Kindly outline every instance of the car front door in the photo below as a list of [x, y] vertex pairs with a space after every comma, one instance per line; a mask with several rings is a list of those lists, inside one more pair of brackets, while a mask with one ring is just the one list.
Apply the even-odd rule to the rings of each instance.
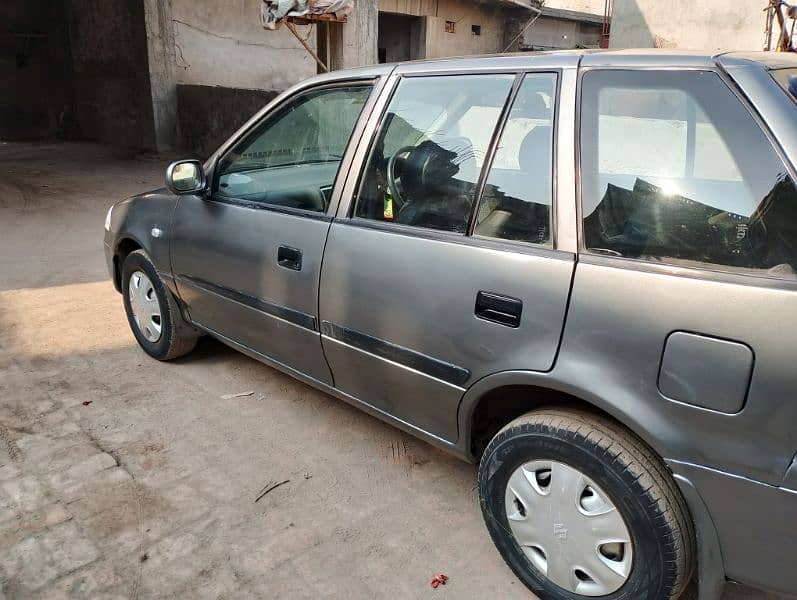
[[350, 140], [371, 93], [372, 81], [339, 83], [306, 89], [293, 95], [249, 129], [220, 156], [213, 169], [211, 187], [206, 196], [181, 196], [173, 219], [172, 266], [177, 288], [193, 322], [219, 337], [320, 382], [331, 384], [331, 378], [320, 344], [318, 328], [318, 285], [322, 254], [334, 208], [335, 182]]
[[339, 391], [445, 441], [457, 441], [457, 406], [467, 386], [496, 371], [516, 369], [549, 370], [555, 362], [574, 265], [574, 252], [558, 249], [554, 233], [552, 207], [553, 145], [559, 74], [553, 72], [438, 75], [419, 76], [406, 70], [399, 79], [368, 147], [359, 150], [364, 166], [360, 174], [352, 173], [356, 198], [348, 207], [342, 204], [329, 234], [321, 280], [320, 308], [323, 346]]

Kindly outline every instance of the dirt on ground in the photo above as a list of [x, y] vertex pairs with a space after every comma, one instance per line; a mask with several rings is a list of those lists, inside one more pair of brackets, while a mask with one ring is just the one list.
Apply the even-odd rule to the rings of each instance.
[[[104, 213], [115, 200], [161, 185], [167, 158], [134, 154], [91, 144], [0, 144], [0, 412], [0, 598], [352, 598], [532, 598], [503, 563], [484, 529], [476, 492], [475, 469], [355, 409], [206, 338], [192, 355], [166, 365], [152, 360], [138, 348], [128, 328], [121, 302], [106, 273], [102, 245]], [[447, 585], [432, 589], [429, 582], [437, 572], [449, 575]], [[730, 591], [727, 598], [753, 598], [748, 592]]]

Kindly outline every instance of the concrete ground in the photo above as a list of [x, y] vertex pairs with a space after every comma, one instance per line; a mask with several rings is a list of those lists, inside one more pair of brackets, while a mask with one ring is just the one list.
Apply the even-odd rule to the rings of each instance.
[[[211, 340], [203, 340], [194, 354], [169, 365], [150, 360], [137, 346], [125, 320], [121, 299], [106, 276], [102, 247], [103, 220], [107, 207], [118, 198], [161, 185], [166, 158], [134, 155], [90, 144], [0, 144], [0, 399], [0, 598], [143, 598], [167, 596], [183, 598], [531, 598], [504, 565], [483, 527], [475, 485], [475, 468]], [[447, 586], [432, 590], [428, 581], [439, 571], [451, 577]], [[255, 503], [265, 485], [288, 481]], [[765, 598], [735, 589], [726, 598]], [[251, 395], [225, 400], [226, 395], [252, 391]]]

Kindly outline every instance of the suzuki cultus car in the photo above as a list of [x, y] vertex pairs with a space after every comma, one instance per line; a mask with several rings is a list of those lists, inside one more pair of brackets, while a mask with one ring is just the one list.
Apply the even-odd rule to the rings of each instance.
[[701, 598], [719, 598], [727, 579], [787, 594], [797, 592], [797, 101], [797, 57], [781, 54], [703, 54], [645, 51], [515, 55], [390, 65], [339, 72], [306, 81], [283, 94], [248, 122], [206, 162], [180, 161], [168, 167], [167, 187], [116, 203], [107, 215], [105, 241], [108, 266], [140, 346], [155, 359], [169, 360], [187, 353], [206, 334], [479, 466], [479, 489], [485, 524], [500, 553], [521, 581], [542, 599], [676, 599], [695, 578]]

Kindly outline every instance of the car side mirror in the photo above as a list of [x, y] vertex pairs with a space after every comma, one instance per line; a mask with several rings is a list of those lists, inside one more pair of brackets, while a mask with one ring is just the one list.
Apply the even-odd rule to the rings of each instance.
[[171, 192], [178, 195], [193, 194], [201, 192], [205, 190], [207, 186], [206, 178], [202, 164], [196, 160], [184, 160], [172, 163], [168, 168], [166, 174], [166, 185]]

